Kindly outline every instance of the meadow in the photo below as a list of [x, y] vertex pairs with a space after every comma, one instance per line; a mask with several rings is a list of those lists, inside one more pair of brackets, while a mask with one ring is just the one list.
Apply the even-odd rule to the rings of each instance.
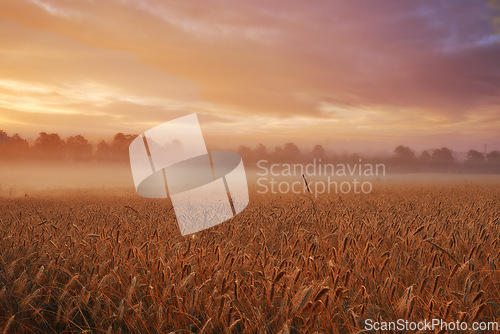
[[449, 321], [500, 321], [500, 221], [500, 187], [498, 183], [400, 184], [378, 184], [370, 194], [331, 194], [314, 198], [306, 195], [286, 194], [264, 195], [251, 190], [249, 206], [238, 216], [216, 227], [185, 237], [181, 237], [170, 201], [145, 199], [128, 190], [81, 190], [44, 192], [15, 196], [3, 194], [0, 200], [0, 329], [7, 333], [73, 332], [112, 333], [151, 333], [164, 332], [187, 333], [362, 333], [366, 319], [396, 320], [401, 318], [415, 321], [437, 318]]

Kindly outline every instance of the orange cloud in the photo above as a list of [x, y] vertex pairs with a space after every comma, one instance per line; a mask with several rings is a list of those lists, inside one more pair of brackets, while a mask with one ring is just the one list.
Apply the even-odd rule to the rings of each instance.
[[0, 69], [0, 117], [9, 129], [20, 132], [51, 130], [72, 133], [81, 129], [93, 133], [137, 132], [152, 125], [188, 112], [196, 111], [215, 142], [222, 142], [229, 137], [243, 142], [300, 140], [307, 143], [328, 141], [369, 143], [419, 142], [426, 146], [430, 138], [452, 143], [476, 141], [475, 146], [486, 141], [498, 146], [500, 91], [500, 39], [494, 35], [488, 17], [495, 13], [483, 3], [437, 4], [433, 2], [405, 3], [397, 1], [362, 3], [320, 1], [313, 5], [296, 0], [285, 3], [276, 1], [238, 2], [226, 1], [188, 2], [147, 0], [81, 1], [32, 0], [28, 1], [7, 0], [0, 3]]

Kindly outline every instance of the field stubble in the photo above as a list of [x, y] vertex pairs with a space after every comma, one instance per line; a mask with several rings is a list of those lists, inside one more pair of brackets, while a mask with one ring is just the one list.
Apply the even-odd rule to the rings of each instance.
[[230, 221], [192, 236], [180, 237], [171, 203], [167, 201], [145, 199], [131, 193], [101, 194], [97, 191], [70, 192], [65, 194], [41, 194], [20, 198], [2, 197], [0, 207], [0, 327], [6, 332], [129, 332], [146, 333], [174, 331], [199, 333], [222, 332], [246, 333], [267, 332], [299, 333], [306, 332], [354, 333], [362, 330], [364, 319], [417, 320], [438, 318], [450, 321], [500, 321], [500, 204], [499, 185], [412, 186], [379, 186], [370, 194], [319, 197], [314, 199], [303, 195], [259, 195], [252, 191], [248, 208]]

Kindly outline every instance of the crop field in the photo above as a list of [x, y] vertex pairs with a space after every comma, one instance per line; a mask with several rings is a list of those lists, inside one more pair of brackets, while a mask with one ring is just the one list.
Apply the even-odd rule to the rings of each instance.
[[0, 200], [0, 329], [8, 333], [27, 332], [149, 333], [164, 332], [189, 333], [355, 333], [363, 331], [366, 319], [416, 320], [439, 318], [450, 321], [500, 321], [500, 188], [498, 184], [410, 185], [378, 185], [371, 194], [326, 195], [315, 198], [303, 195], [261, 195], [252, 190], [248, 208], [230, 221], [193, 235], [181, 237], [170, 201], [145, 199], [131, 192], [81, 190], [57, 193], [40, 193], [17, 197], [3, 196]]

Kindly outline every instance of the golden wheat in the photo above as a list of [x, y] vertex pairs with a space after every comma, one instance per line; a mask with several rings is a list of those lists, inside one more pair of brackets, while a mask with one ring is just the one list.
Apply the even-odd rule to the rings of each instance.
[[409, 320], [440, 318], [449, 321], [500, 321], [500, 272], [497, 268], [500, 255], [500, 190], [494, 186], [422, 186], [380, 187], [375, 195], [348, 195], [319, 197], [313, 200], [295, 195], [262, 195], [252, 192], [250, 206], [228, 222], [191, 236], [180, 237], [171, 205], [162, 200], [148, 200], [132, 194], [99, 194], [95, 192], [70, 193], [63, 197], [43, 194], [20, 198], [1, 198], [0, 207], [0, 325], [4, 333], [31, 332], [71, 332], [148, 333], [178, 331], [198, 333], [307, 333], [312, 332], [351, 333], [359, 332], [367, 318], [393, 320], [403, 317]]

